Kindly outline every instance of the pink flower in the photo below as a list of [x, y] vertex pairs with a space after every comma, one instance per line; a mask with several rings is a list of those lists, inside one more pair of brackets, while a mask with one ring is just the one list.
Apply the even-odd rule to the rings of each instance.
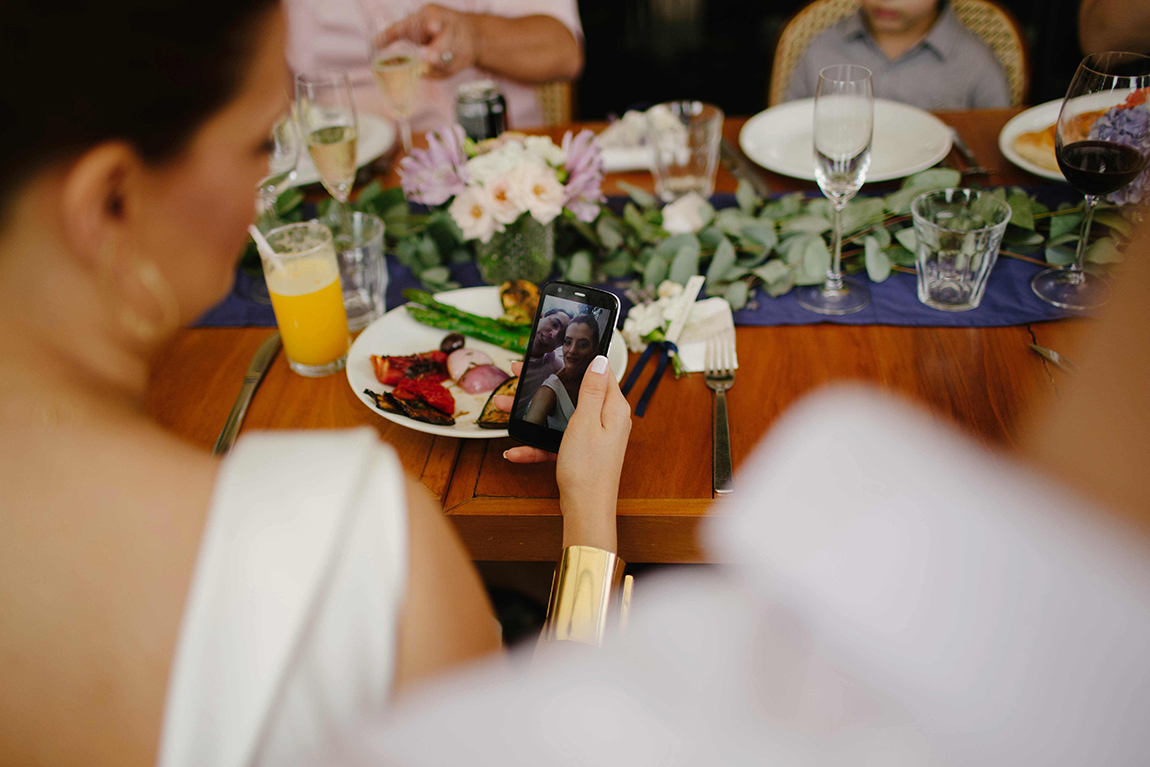
[[409, 200], [430, 206], [440, 205], [463, 191], [467, 180], [465, 154], [463, 150], [464, 131], [458, 124], [428, 133], [428, 149], [413, 149], [410, 155], [401, 160], [399, 170], [403, 191]]
[[585, 129], [575, 136], [568, 131], [563, 138], [562, 149], [566, 159], [564, 167], [568, 174], [564, 206], [570, 210], [582, 221], [589, 222], [594, 221], [599, 212], [598, 204], [605, 199], [601, 190], [603, 174], [599, 145], [593, 133]]

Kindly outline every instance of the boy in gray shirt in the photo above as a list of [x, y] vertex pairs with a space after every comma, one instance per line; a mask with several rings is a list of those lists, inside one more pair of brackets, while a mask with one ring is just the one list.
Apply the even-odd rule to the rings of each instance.
[[928, 110], [991, 108], [1008, 107], [1011, 103], [1009, 86], [1005, 74], [988, 46], [961, 24], [945, 0], [862, 0], [861, 10], [829, 28], [813, 40], [795, 69], [784, 100], [814, 97], [820, 69], [833, 64], [853, 64], [865, 66], [872, 71], [874, 96], [906, 103]]

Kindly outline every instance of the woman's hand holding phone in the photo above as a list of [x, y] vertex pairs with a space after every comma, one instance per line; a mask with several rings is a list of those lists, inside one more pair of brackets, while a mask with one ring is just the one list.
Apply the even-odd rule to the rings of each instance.
[[560, 504], [564, 519], [563, 546], [587, 545], [615, 552], [617, 547], [615, 516], [620, 476], [631, 425], [631, 410], [604, 355], [593, 360], [581, 384], [577, 406], [564, 434], [558, 455], [534, 447], [522, 446], [509, 449], [503, 454], [510, 462], [530, 463], [557, 459], [556, 477], [560, 493]]

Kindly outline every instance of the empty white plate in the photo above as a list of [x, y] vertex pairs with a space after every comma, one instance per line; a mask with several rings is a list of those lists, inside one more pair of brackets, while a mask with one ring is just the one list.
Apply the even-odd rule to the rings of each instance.
[[[874, 182], [901, 178], [931, 167], [947, 156], [951, 147], [951, 135], [949, 127], [936, 117], [916, 107], [883, 99], [874, 99], [874, 129], [870, 169], [866, 181]], [[780, 104], [754, 116], [745, 124], [740, 134], [740, 147], [750, 159], [771, 171], [800, 179], [814, 180], [813, 131], [814, 99], [803, 99]]]

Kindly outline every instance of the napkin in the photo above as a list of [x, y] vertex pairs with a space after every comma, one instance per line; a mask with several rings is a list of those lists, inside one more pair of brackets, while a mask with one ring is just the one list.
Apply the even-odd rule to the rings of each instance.
[[[723, 298], [716, 297], [696, 302], [692, 307], [686, 324], [677, 343], [680, 361], [686, 372], [700, 372], [704, 370], [705, 360], [706, 339], [716, 334], [726, 332], [734, 332], [733, 318], [730, 306]], [[738, 367], [736, 354], [734, 368]]]

